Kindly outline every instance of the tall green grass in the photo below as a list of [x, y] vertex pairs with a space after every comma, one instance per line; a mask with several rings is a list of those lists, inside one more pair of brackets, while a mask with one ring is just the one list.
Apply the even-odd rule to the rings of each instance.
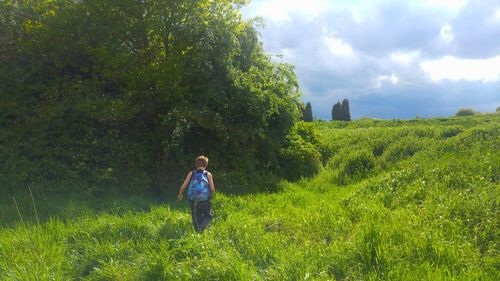
[[333, 156], [317, 176], [294, 183], [283, 182], [279, 193], [230, 196], [219, 193], [214, 200], [215, 219], [208, 229], [199, 235], [193, 231], [187, 206], [181, 203], [159, 202], [144, 196], [114, 198], [109, 195], [98, 199], [80, 195], [35, 197], [42, 221], [39, 225], [35, 222], [30, 200], [23, 191], [16, 195], [26, 224], [21, 223], [11, 197], [0, 198], [2, 224], [0, 230], [0, 280], [500, 280], [500, 238], [498, 202], [499, 198], [499, 118], [494, 116], [475, 116], [462, 118], [400, 121], [383, 121], [365, 120], [349, 123], [319, 123], [315, 124], [328, 144]]

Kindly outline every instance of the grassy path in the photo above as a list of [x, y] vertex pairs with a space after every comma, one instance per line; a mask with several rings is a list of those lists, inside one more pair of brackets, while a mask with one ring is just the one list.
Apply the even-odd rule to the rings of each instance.
[[[51, 219], [39, 226], [35, 225], [8, 227], [0, 230], [0, 276], [2, 280], [128, 280], [211, 279], [224, 279], [237, 280], [297, 278], [311, 275], [316, 267], [325, 267], [328, 262], [320, 257], [327, 255], [324, 245], [334, 243], [349, 232], [339, 203], [355, 190], [356, 186], [333, 189], [322, 181], [328, 178], [326, 171], [312, 182], [304, 181], [298, 184], [284, 184], [285, 191], [275, 194], [263, 194], [240, 196], [219, 195], [214, 204], [216, 217], [211, 227], [201, 235], [193, 233], [188, 208], [172, 208], [168, 205], [152, 205], [149, 211], [126, 211], [120, 210], [92, 213], [89, 208], [73, 220]], [[326, 270], [314, 273], [318, 277], [331, 275]], [[72, 212], [73, 204], [69, 204], [64, 212]], [[326, 189], [330, 192], [319, 191]]]

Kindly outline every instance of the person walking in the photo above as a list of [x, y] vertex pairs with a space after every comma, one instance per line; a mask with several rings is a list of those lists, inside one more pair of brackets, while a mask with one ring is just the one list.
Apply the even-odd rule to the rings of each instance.
[[189, 172], [181, 186], [177, 198], [178, 200], [182, 200], [184, 196], [184, 192], [187, 187], [188, 190], [187, 195], [191, 212], [193, 226], [197, 232], [202, 232], [210, 223], [212, 219], [211, 199], [212, 199], [215, 193], [215, 188], [212, 174], [206, 170], [208, 163], [208, 157], [204, 156], [200, 156], [195, 159], [196, 170]]

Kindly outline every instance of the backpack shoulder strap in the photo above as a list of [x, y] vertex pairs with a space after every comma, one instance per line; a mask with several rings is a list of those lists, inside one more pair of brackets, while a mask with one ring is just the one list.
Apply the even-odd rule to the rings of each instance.
[[189, 180], [190, 184], [193, 179], [196, 172], [196, 170], [192, 170], [194, 171], [191, 171], [191, 175]]

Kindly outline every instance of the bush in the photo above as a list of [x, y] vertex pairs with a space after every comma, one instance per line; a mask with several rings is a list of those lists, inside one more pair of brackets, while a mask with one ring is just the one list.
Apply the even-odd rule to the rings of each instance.
[[342, 163], [339, 168], [338, 182], [343, 185], [361, 179], [365, 178], [368, 176], [375, 166], [375, 158], [371, 152], [367, 150], [363, 149], [349, 153], [345, 159], [342, 159]]
[[387, 138], [377, 138], [373, 140], [372, 140], [370, 144], [374, 156], [379, 156], [383, 154], [384, 150], [388, 147], [390, 143], [388, 142], [391, 141]]
[[455, 126], [451, 126], [449, 127], [445, 127], [441, 132], [441, 137], [444, 138], [448, 138], [453, 137], [463, 132], [463, 129], [461, 127]]
[[287, 139], [287, 146], [281, 151], [280, 160], [280, 168], [282, 176], [289, 180], [297, 180], [304, 176], [308, 177], [316, 174], [319, 170], [322, 164], [329, 156], [329, 152], [325, 145], [321, 140], [321, 136], [317, 133], [312, 125], [300, 121], [293, 129]]
[[399, 161], [412, 156], [423, 148], [425, 144], [421, 139], [412, 136], [408, 136], [399, 140], [395, 142], [387, 148], [384, 152], [382, 156], [385, 162], [392, 163]]
[[456, 112], [455, 116], [468, 116], [475, 115], [475, 112], [470, 108], [463, 108], [461, 109], [460, 109]]

